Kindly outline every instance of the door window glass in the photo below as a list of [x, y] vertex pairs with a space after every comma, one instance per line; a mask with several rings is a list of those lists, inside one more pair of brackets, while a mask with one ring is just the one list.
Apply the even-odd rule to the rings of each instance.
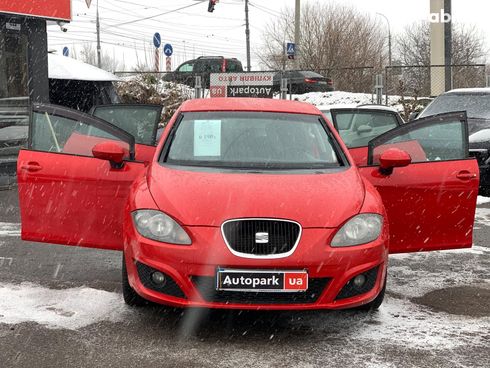
[[180, 72], [193, 72], [194, 64], [195, 63], [186, 63], [182, 65], [181, 65], [178, 70]]
[[468, 157], [467, 141], [464, 122], [455, 119], [452, 121], [443, 121], [430, 124], [422, 124], [410, 123], [414, 126], [402, 126], [402, 131], [397, 134], [390, 134], [385, 138], [380, 136], [380, 141], [375, 143], [372, 152], [372, 159], [373, 164], [379, 164], [379, 158], [382, 153], [391, 148], [399, 148], [409, 153], [413, 162], [456, 160], [464, 159]]
[[354, 111], [348, 110], [346, 111], [339, 111], [333, 112], [337, 128], [344, 142], [348, 148], [364, 147], [368, 145], [369, 141], [374, 138], [398, 126], [398, 121], [395, 114], [390, 112], [377, 111], [361, 110]]
[[78, 120], [74, 120], [69, 118], [55, 115], [44, 112], [34, 112], [32, 118], [31, 149], [36, 150], [50, 152], [56, 152], [77, 155], [93, 157], [92, 148], [97, 144], [103, 142], [112, 141], [120, 145], [126, 153], [125, 159], [129, 159], [130, 148], [128, 143], [123, 141], [108, 131], [102, 129]]

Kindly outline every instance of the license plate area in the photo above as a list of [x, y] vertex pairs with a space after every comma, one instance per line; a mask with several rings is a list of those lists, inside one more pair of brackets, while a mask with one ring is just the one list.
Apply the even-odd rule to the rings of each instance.
[[308, 288], [308, 274], [306, 270], [246, 270], [226, 269], [218, 268], [216, 275], [216, 290], [223, 291], [263, 292], [305, 292]]

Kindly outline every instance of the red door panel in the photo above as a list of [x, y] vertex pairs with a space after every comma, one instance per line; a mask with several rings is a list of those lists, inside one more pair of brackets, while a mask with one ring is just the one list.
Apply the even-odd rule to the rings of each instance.
[[[479, 169], [476, 159], [469, 159], [468, 139], [466, 114], [458, 112], [438, 115], [400, 126], [376, 138], [369, 142], [368, 161], [369, 166], [359, 168], [361, 174], [375, 186], [380, 194], [387, 212], [390, 235], [390, 253], [425, 251], [472, 247], [472, 235], [479, 183]], [[394, 147], [403, 150], [410, 155], [412, 163], [405, 167], [394, 168], [392, 172], [381, 173], [378, 166], [380, 158], [384, 151]]]
[[379, 191], [386, 209], [389, 222], [390, 236], [390, 253], [412, 252], [471, 247], [472, 243], [472, 232], [479, 184], [478, 177], [467, 179], [458, 178], [460, 172], [466, 170], [474, 174], [479, 172], [476, 160], [469, 159], [460, 161], [446, 161], [426, 163], [415, 163], [403, 168], [395, 168], [393, 174], [387, 177], [379, 173], [378, 167], [364, 167], [359, 169], [362, 175], [366, 177]]
[[[121, 170], [111, 169], [109, 162], [89, 157], [82, 157], [63, 154], [21, 150], [18, 159], [18, 186], [22, 225], [22, 239], [42, 242], [110, 249], [122, 250], [122, 221], [130, 184], [144, 169], [144, 163], [127, 162]], [[30, 167], [37, 167], [33, 171]]]

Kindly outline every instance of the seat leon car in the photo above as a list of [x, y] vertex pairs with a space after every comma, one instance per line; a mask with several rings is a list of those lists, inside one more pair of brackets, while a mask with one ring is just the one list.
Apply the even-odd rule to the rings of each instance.
[[293, 101], [245, 98], [194, 99], [183, 103], [166, 127], [150, 162], [135, 160], [135, 137], [107, 121], [57, 106], [33, 105], [28, 149], [21, 150], [18, 162], [18, 184], [22, 223], [22, 238], [26, 240], [122, 251], [123, 297], [129, 305], [140, 305], [148, 301], [179, 307], [250, 309], [333, 309], [359, 307], [377, 308], [382, 302], [386, 285], [387, 263], [389, 253], [416, 252], [470, 247], [478, 187], [478, 163], [468, 156], [467, 122], [464, 113], [450, 113], [397, 127], [369, 141], [367, 163], [363, 166], [356, 165], [336, 130], [313, 105]]

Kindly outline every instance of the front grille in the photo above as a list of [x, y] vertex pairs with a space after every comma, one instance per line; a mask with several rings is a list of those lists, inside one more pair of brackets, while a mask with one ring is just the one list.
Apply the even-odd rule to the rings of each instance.
[[186, 299], [186, 296], [174, 280], [167, 274], [160, 271], [165, 277], [166, 281], [163, 285], [158, 285], [153, 282], [151, 278], [151, 273], [158, 271], [158, 270], [139, 262], [136, 263], [138, 274], [142, 284], [147, 288], [161, 293], [179, 298]]
[[304, 292], [249, 292], [227, 291], [220, 291], [216, 290], [216, 282], [214, 277], [197, 276], [193, 276], [192, 280], [195, 286], [204, 300], [208, 302], [223, 303], [228, 303], [247, 304], [251, 305], [258, 304], [306, 304], [315, 303], [327, 285], [329, 278], [310, 278], [308, 281], [308, 290]]
[[337, 296], [336, 300], [344, 299], [358, 295], [366, 293], [374, 287], [376, 283], [379, 266], [377, 266], [363, 273], [366, 278], [366, 282], [361, 287], [357, 287], [353, 282], [353, 278], [347, 282], [347, 283], [342, 289]]
[[[228, 246], [235, 252], [245, 254], [259, 256], [280, 255], [291, 251], [299, 240], [301, 229], [299, 224], [291, 221], [270, 219], [242, 219], [238, 220], [232, 220], [225, 222], [222, 226], [223, 235]], [[267, 242], [260, 242], [258, 233], [266, 234]]]

